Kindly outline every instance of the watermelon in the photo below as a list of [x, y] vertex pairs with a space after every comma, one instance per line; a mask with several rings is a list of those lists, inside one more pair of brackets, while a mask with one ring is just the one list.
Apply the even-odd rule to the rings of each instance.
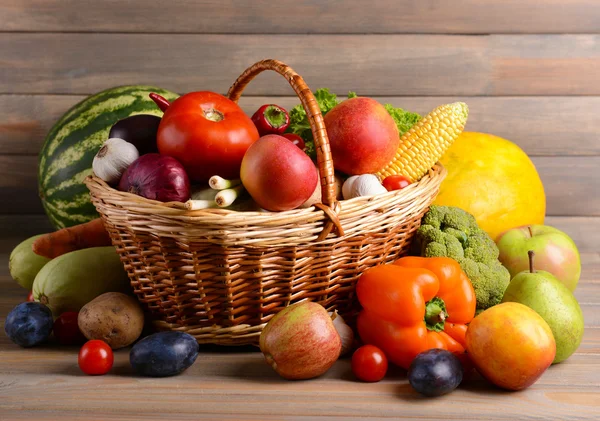
[[85, 99], [74, 106], [54, 125], [47, 135], [39, 156], [38, 182], [40, 195], [45, 211], [56, 229], [84, 223], [99, 216], [90, 200], [89, 192], [83, 181], [92, 171], [92, 162], [96, 153], [107, 138], [112, 125], [122, 119], [135, 114], [150, 114], [162, 116], [162, 112], [148, 96], [150, 92], [155, 92], [172, 101], [179, 95], [159, 88], [148, 86], [131, 85], [113, 88], [98, 93]]

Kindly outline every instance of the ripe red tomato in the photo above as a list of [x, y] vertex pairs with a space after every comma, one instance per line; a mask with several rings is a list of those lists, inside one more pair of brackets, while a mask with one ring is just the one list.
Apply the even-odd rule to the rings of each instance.
[[78, 312], [64, 312], [54, 321], [53, 330], [54, 335], [60, 344], [65, 345], [78, 345], [84, 343], [86, 339], [78, 327]]
[[300, 149], [304, 151], [305, 147], [305, 143], [303, 139], [299, 135], [292, 133], [286, 133], [282, 135], [282, 136], [288, 139]]
[[389, 191], [402, 189], [411, 184], [410, 179], [402, 175], [393, 175], [385, 178], [382, 183], [385, 188]]
[[157, 145], [160, 153], [174, 157], [182, 163], [192, 181], [199, 182], [207, 181], [213, 174], [228, 179], [238, 179], [242, 159], [249, 146], [260, 137], [253, 122], [236, 103], [217, 93], [206, 91], [189, 93], [176, 99], [165, 112], [157, 131]]
[[112, 367], [114, 360], [113, 352], [109, 345], [100, 340], [90, 340], [84, 344], [80, 350], [78, 357], [78, 363], [81, 370], [88, 375], [102, 375], [107, 373]]
[[31, 302], [35, 301], [33, 294], [33, 291], [30, 291], [28, 295], [26, 300], [27, 302]]
[[354, 352], [351, 363], [352, 370], [356, 377], [361, 380], [367, 382], [378, 382], [385, 376], [388, 366], [388, 362], [384, 353], [377, 347], [373, 345], [363, 345]]

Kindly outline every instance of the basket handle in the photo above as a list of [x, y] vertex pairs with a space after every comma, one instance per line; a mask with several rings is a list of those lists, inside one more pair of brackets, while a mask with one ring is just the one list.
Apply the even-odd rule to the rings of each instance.
[[319, 106], [312, 92], [301, 76], [294, 71], [291, 67], [280, 61], [272, 59], [267, 59], [258, 62], [246, 69], [231, 86], [227, 95], [231, 100], [237, 103], [244, 89], [257, 75], [266, 70], [272, 70], [285, 77], [297, 95], [307, 114], [314, 140], [317, 157], [317, 164], [321, 180], [322, 198], [322, 204], [314, 204], [318, 208], [323, 210], [329, 219], [317, 241], [324, 239], [334, 227], [339, 236], [343, 236], [343, 231], [337, 215], [340, 208], [339, 203], [336, 198], [334, 170], [333, 161], [325, 125]]

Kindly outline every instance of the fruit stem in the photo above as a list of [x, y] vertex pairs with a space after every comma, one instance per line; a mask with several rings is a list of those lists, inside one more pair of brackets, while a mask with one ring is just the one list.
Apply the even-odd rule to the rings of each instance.
[[149, 96], [164, 113], [168, 108], [169, 108], [170, 104], [168, 100], [160, 95], [155, 93], [150, 93]]
[[533, 264], [533, 258], [535, 254], [533, 250], [529, 250], [528, 252], [529, 260], [529, 267], [530, 273], [535, 273], [534, 267]]
[[437, 331], [443, 331], [444, 327], [444, 321], [448, 316], [445, 304], [443, 300], [438, 297], [434, 297], [433, 299], [426, 303], [425, 315], [424, 319], [428, 330]]
[[531, 238], [532, 236], [533, 238], [533, 234], [532, 231], [531, 226], [529, 226], [527, 227]]
[[215, 109], [205, 109], [204, 111], [203, 109], [204, 115], [204, 117], [209, 120], [215, 122], [219, 122], [223, 120], [224, 118], [224, 114], [219, 111]]

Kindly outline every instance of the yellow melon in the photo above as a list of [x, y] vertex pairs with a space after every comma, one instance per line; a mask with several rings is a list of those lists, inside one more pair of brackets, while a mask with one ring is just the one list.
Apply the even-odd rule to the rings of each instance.
[[478, 223], [494, 240], [503, 232], [512, 228], [529, 224], [544, 224], [546, 201], [543, 184], [533, 163], [521, 148], [508, 140], [488, 134], [471, 132], [463, 132], [440, 160], [449, 172], [442, 184], [434, 204], [459, 207], [474, 215]]

